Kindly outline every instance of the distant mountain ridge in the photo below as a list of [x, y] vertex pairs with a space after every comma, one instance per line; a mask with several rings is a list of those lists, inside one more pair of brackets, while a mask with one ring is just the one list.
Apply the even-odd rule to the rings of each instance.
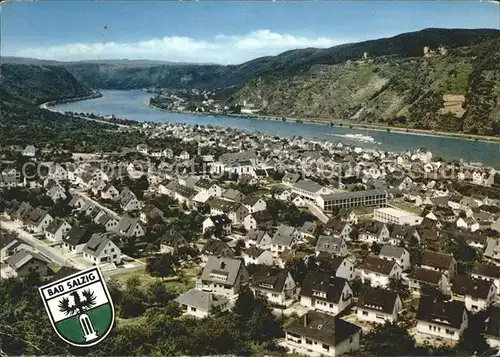
[[3, 56], [1, 60], [2, 64], [14, 64], [37, 65], [47, 65], [62, 66], [78, 64], [97, 64], [120, 65], [130, 66], [134, 67], [172, 65], [178, 66], [187, 65], [215, 65], [211, 63], [201, 63], [179, 62], [166, 61], [142, 59], [135, 60], [125, 59], [112, 59], [92, 60], [70, 61], [61, 61], [40, 59], [23, 57], [7, 56]]
[[[114, 60], [44, 63], [39, 64], [51, 64], [63, 66], [79, 80], [91, 88], [104, 89], [133, 89], [149, 87], [178, 88], [230, 89], [233, 91], [245, 85], [250, 79], [270, 73], [278, 73], [288, 75], [306, 73], [312, 66], [320, 64], [328, 65], [341, 63], [351, 59], [358, 59], [366, 52], [375, 57], [380, 56], [413, 57], [422, 55], [424, 46], [436, 47], [442, 45], [452, 48], [474, 45], [486, 40], [499, 37], [500, 31], [493, 29], [444, 29], [431, 28], [398, 35], [392, 37], [340, 45], [325, 49], [310, 48], [286, 51], [276, 56], [261, 57], [241, 64], [224, 66], [215, 64], [163, 63], [157, 65], [156, 61], [141, 60], [137, 61], [121, 60]], [[2, 61], [16, 61], [10, 57]]]

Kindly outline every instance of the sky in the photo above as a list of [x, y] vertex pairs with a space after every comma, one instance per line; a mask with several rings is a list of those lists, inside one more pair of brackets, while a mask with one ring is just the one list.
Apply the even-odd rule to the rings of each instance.
[[325, 48], [348, 42], [354, 42], [391, 36], [430, 27], [449, 28], [500, 28], [500, 5], [492, 2], [462, 1], [359, 1], [331, 2], [311, 1], [307, 2], [261, 1], [246, 2], [226, 1], [167, 2], [147, 1], [47, 1], [39, 2], [8, 2], [1, 5], [1, 55], [6, 56], [16, 56], [65, 61], [115, 59], [144, 59], [183, 62], [238, 64], [261, 56], [276, 55], [289, 49], [312, 47]]

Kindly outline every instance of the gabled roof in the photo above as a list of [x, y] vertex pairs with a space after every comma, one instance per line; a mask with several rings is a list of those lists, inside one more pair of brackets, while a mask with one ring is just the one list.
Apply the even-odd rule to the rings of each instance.
[[392, 258], [400, 259], [403, 255], [405, 251], [405, 249], [401, 247], [395, 247], [391, 245], [384, 245], [381, 250], [379, 256], [384, 256]]
[[[344, 302], [353, 296], [342, 297], [342, 293], [346, 284], [349, 284], [347, 280], [326, 274], [309, 273], [304, 280], [301, 292], [301, 296], [320, 298], [333, 303], [339, 303], [341, 299], [345, 298]], [[326, 295], [318, 294], [320, 293], [325, 293]]]
[[256, 288], [268, 290], [276, 292], [282, 292], [288, 275], [289, 273], [284, 269], [260, 265], [255, 267], [250, 278], [251, 280], [251, 286]]
[[32, 260], [34, 259], [46, 264], [50, 261], [37, 253], [23, 249], [20, 249], [12, 255], [5, 260], [7, 264], [15, 270], [17, 270], [21, 268]]
[[175, 246], [179, 244], [183, 244], [188, 242], [186, 240], [177, 230], [171, 229], [160, 238], [160, 244], [170, 246]]
[[68, 232], [64, 238], [63, 236], [63, 241], [68, 244], [72, 246], [74, 246], [87, 243], [90, 239], [91, 235], [88, 229], [84, 227], [77, 226], [73, 226]]
[[245, 195], [244, 194], [237, 190], [233, 189], [230, 188], [223, 192], [222, 196], [228, 199], [236, 201], [236, 200], [240, 199], [240, 195], [243, 200], [245, 197]]
[[492, 264], [482, 263], [477, 263], [473, 265], [472, 269], [472, 273], [475, 274], [488, 277], [496, 278], [496, 279], [500, 278], [500, 267], [497, 266]]
[[372, 256], [368, 256], [359, 267], [359, 269], [378, 273], [386, 275], [389, 275], [396, 263], [392, 261], [387, 260]]
[[83, 249], [83, 253], [84, 252], [93, 256], [98, 257], [110, 241], [109, 239], [99, 234], [93, 234], [89, 241], [86, 244]]
[[343, 239], [341, 238], [331, 237], [333, 236], [320, 235], [318, 238], [315, 250], [320, 252], [322, 251], [334, 254], [339, 254], [342, 247]]
[[421, 298], [417, 313], [417, 320], [425, 321], [447, 327], [451, 327], [457, 329], [461, 327], [464, 312], [465, 310], [465, 306], [463, 302], [455, 301], [445, 301], [429, 296], [423, 295]]
[[32, 210], [23, 218], [23, 221], [27, 224], [32, 224], [36, 226], [38, 226], [42, 221], [48, 213], [44, 210], [40, 208], [36, 208]]
[[384, 223], [376, 221], [368, 221], [361, 227], [361, 231], [363, 231], [377, 236], [381, 234], [382, 229], [386, 226]]
[[232, 252], [231, 248], [225, 242], [215, 239], [208, 239], [201, 251], [201, 254], [208, 254], [216, 256], [218, 256], [222, 254], [223, 250], [228, 249]]
[[230, 286], [234, 286], [239, 275], [240, 271], [244, 266], [243, 262], [239, 259], [234, 259], [225, 257], [209, 256], [209, 257], [201, 275], [201, 280]]
[[249, 195], [245, 197], [244, 198], [241, 202], [245, 205], [253, 207], [251, 206], [253, 206], [262, 198], [254, 195]]
[[227, 298], [207, 292], [195, 289], [192, 289], [178, 296], [175, 300], [176, 302], [205, 311], [210, 312], [211, 308], [226, 304], [230, 301]]
[[295, 239], [293, 236], [289, 235], [275, 234], [272, 239], [270, 243], [270, 244], [274, 245], [285, 246], [291, 246]]
[[314, 311], [308, 311], [307, 313], [301, 316], [285, 329], [286, 331], [330, 345], [338, 345], [360, 331], [360, 327], [333, 316]]
[[416, 228], [413, 226], [408, 226], [396, 225], [396, 224], [389, 227], [390, 235], [391, 238], [405, 240], [410, 241], [416, 232]]
[[315, 222], [310, 221], [306, 221], [299, 230], [301, 233], [308, 234], [313, 234], [315, 229], [317, 225]]
[[379, 288], [363, 287], [358, 300], [358, 306], [367, 309], [372, 310], [379, 311], [390, 314], [394, 311], [394, 307], [398, 297], [398, 294], [395, 292], [390, 290]]
[[323, 189], [325, 187], [313, 181], [307, 180], [301, 180], [297, 182], [294, 185], [295, 188], [303, 190], [310, 193], [315, 193]]
[[420, 282], [425, 282], [425, 283], [437, 285], [441, 279], [442, 277], [442, 273], [437, 271], [423, 268], [415, 268], [408, 276], [408, 278], [419, 281]]
[[215, 226], [219, 226], [221, 227], [232, 224], [231, 223], [231, 221], [229, 218], [226, 214], [222, 214], [218, 215], [210, 216], [209, 218]]
[[266, 250], [256, 247], [257, 246], [253, 246], [249, 248], [247, 248], [244, 252], [244, 254], [249, 256], [253, 258], [257, 258]]
[[46, 231], [52, 234], [55, 234], [62, 226], [62, 225], [66, 223], [63, 219], [56, 218], [50, 223], [46, 229]]
[[422, 255], [422, 259], [421, 264], [423, 266], [428, 266], [440, 269], [449, 269], [452, 262], [454, 258], [451, 254], [440, 253], [428, 250], [425, 250]]
[[459, 295], [468, 295], [474, 298], [486, 299], [490, 291], [491, 286], [493, 283], [482, 279], [478, 279], [472, 278], [466, 275], [459, 275], [454, 278], [452, 288], [452, 292]]
[[258, 223], [266, 222], [274, 220], [271, 214], [268, 210], [267, 210], [258, 211], [258, 212], [250, 213], [250, 214], [255, 220]]
[[245, 237], [245, 241], [249, 242], [250, 241], [254, 242], [258, 245], [259, 245], [264, 237], [267, 233], [265, 231], [259, 230], [250, 230]]

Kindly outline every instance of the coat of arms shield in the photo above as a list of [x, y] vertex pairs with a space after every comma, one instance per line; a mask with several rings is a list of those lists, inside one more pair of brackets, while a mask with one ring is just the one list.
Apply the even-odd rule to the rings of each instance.
[[115, 315], [112, 300], [101, 272], [98, 267], [92, 267], [46, 285], [39, 288], [45, 307], [52, 325], [59, 337], [69, 344], [79, 347], [87, 347], [95, 345], [103, 340], [112, 329]]

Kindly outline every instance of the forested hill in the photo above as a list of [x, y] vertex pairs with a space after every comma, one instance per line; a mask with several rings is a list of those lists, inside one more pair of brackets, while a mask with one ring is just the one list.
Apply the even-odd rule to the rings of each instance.
[[261, 114], [300, 118], [309, 118], [329, 122], [335, 120], [361, 122], [414, 128], [487, 135], [500, 135], [500, 38], [486, 40], [476, 45], [451, 48], [430, 47], [431, 51], [427, 57], [422, 54], [412, 57], [374, 56], [369, 52], [366, 58], [359, 58], [336, 64], [311, 66], [306, 72], [287, 74], [272, 72], [253, 79], [229, 99], [229, 105], [251, 103], [261, 109]]
[[[250, 79], [267, 74], [280, 74], [289, 75], [305, 73], [314, 65], [332, 65], [359, 58], [366, 52], [375, 57], [382, 56], [391, 56], [402, 58], [421, 56], [424, 46], [436, 47], [440, 45], [453, 48], [473, 45], [499, 36], [499, 31], [490, 29], [431, 29], [401, 34], [393, 37], [340, 45], [326, 49], [313, 48], [293, 50], [274, 56], [258, 58], [239, 65], [226, 66], [210, 64], [168, 64], [158, 65], [153, 61], [101, 61], [64, 63], [59, 61], [58, 66], [63, 66], [79, 80], [91, 88], [100, 89], [133, 89], [149, 87], [176, 88], [237, 89], [245, 85]], [[18, 59], [24, 63], [29, 63], [29, 59]], [[10, 58], [10, 63], [16, 60]]]
[[1, 64], [1, 70], [0, 93], [0, 99], [3, 105], [11, 105], [15, 104], [24, 105], [37, 105], [44, 102], [52, 100], [86, 96], [91, 94], [92, 92], [89, 88], [81, 83], [63, 67], [55, 66], [20, 65], [8, 64]]

